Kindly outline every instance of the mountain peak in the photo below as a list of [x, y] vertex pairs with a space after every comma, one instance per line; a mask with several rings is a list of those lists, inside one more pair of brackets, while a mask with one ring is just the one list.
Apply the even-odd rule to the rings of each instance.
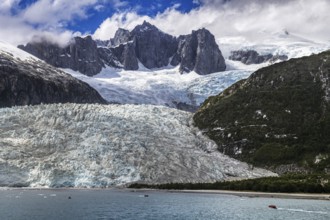
[[82, 37], [78, 36], [74, 37], [74, 40], [77, 41], [81, 41], [90, 42], [88, 43], [93, 42], [93, 39], [91, 35], [86, 35], [88, 36], [80, 36]]
[[157, 27], [146, 21], [145, 20], [142, 24], [135, 27], [132, 32], [139, 31], [139, 32], [152, 31], [160, 31]]
[[142, 24], [142, 26], [155, 27], [155, 26], [145, 20], [144, 20]]

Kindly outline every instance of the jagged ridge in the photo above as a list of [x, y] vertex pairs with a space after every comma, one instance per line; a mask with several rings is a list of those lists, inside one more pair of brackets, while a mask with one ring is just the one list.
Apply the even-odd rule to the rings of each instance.
[[[56, 67], [69, 68], [89, 76], [95, 75], [101, 71], [106, 65], [117, 68], [123, 68], [126, 70], [138, 70], [140, 61], [148, 69], [165, 67], [170, 64], [175, 66], [180, 65], [180, 72], [187, 72], [194, 71], [199, 74], [204, 75], [216, 72], [224, 71], [226, 68], [225, 61], [218, 46], [215, 41], [214, 37], [209, 31], [204, 28], [193, 32], [189, 35], [181, 36], [177, 38], [163, 32], [156, 27], [145, 21], [142, 25], [137, 25], [130, 33], [128, 30], [118, 29], [114, 38], [105, 42], [95, 41], [89, 36], [84, 38], [76, 37], [64, 48], [46, 41], [29, 43], [25, 46], [21, 45], [18, 47], [28, 52]], [[96, 47], [98, 43], [101, 47]]]

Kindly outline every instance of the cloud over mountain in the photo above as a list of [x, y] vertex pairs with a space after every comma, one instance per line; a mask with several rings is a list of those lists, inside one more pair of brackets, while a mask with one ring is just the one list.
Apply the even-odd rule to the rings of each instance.
[[[93, 33], [95, 38], [108, 39], [113, 36], [118, 27], [131, 29], [146, 20], [168, 33], [175, 35], [188, 34], [190, 30], [204, 27], [210, 30], [216, 37], [227, 36], [242, 36], [255, 41], [260, 37], [260, 32], [277, 32], [285, 29], [290, 32], [317, 40], [329, 41], [330, 30], [327, 26], [330, 22], [330, 1], [326, 0], [311, 1], [307, 0], [272, 0], [268, 1], [258, 0], [191, 0], [189, 7], [181, 8], [189, 1], [175, 0], [170, 2], [157, 1], [150, 3], [140, 3], [123, 0], [83, 0], [77, 1], [55, 0], [41, 0], [32, 2], [23, 0], [1, 0], [0, 5], [0, 24], [2, 28], [0, 35], [0, 39], [15, 44], [20, 44], [28, 42], [36, 35], [56, 36], [52, 38], [63, 44], [73, 36]], [[102, 15], [110, 17], [97, 17], [99, 13], [111, 7], [111, 12]], [[84, 29], [80, 29], [87, 21], [92, 24]], [[145, 5], [138, 4], [149, 4], [150, 8]]]
[[178, 10], [178, 5], [169, 8], [162, 13], [157, 14], [154, 18], [145, 15], [141, 15], [134, 11], [119, 12], [114, 14], [103, 22], [93, 35], [97, 38], [106, 39], [113, 36], [117, 26], [124, 28], [131, 29], [139, 23], [145, 20], [155, 25], [164, 31], [176, 35], [185, 34], [189, 33], [191, 29], [197, 29], [203, 27], [208, 29], [218, 37], [226, 35], [243, 35], [251, 39], [257, 39], [261, 32], [276, 32], [284, 30], [315, 39], [326, 41], [330, 39], [330, 30], [326, 27], [330, 20], [330, 2], [326, 0], [311, 1], [307, 0], [291, 0], [287, 1], [281, 0], [264, 1], [258, 0], [248, 0], [246, 1], [234, 0], [229, 1], [201, 0], [195, 3], [201, 4], [198, 8], [194, 9], [187, 13], [184, 13]]

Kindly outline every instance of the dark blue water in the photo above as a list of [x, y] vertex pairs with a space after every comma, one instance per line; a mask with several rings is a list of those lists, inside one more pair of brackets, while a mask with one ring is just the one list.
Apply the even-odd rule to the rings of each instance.
[[[144, 219], [159, 219], [182, 220], [205, 219], [210, 220], [214, 219], [237, 220], [235, 219], [254, 220], [276, 219], [285, 220], [330, 220], [330, 201], [306, 200], [261, 198], [252, 198], [215, 194], [184, 193], [148, 192], [149, 197], [144, 197], [144, 192], [135, 192], [115, 190], [25, 190], [15, 189], [13, 190], [0, 190], [0, 220], [23, 219], [31, 219], [35, 220], [42, 219], [57, 219], [61, 220], [70, 219]], [[268, 204], [275, 204], [279, 209], [276, 210], [268, 208]], [[71, 199], [67, 199], [70, 195]]]

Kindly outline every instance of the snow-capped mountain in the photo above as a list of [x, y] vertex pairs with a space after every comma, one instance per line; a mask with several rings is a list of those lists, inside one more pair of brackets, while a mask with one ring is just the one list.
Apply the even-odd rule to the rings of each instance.
[[316, 40], [310, 39], [306, 37], [297, 35], [293, 33], [289, 33], [286, 29], [281, 31], [272, 32], [262, 31], [259, 32], [259, 38], [252, 41], [243, 36], [225, 36], [217, 38], [216, 40], [225, 58], [228, 59], [232, 51], [243, 50], [253, 50], [257, 52], [261, 55], [266, 55], [270, 54], [275, 56], [278, 55], [284, 55], [288, 57], [288, 59], [301, 57], [319, 53], [330, 49], [330, 42], [320, 42]]
[[143, 105], [97, 105], [75, 104], [58, 104], [54, 105], [43, 105], [7, 108], [0, 109], [0, 186], [60, 187], [107, 187], [135, 182], [148, 183], [187, 182], [210, 182], [221, 180], [273, 176], [277, 174], [261, 169], [250, 167], [246, 164], [230, 158], [218, 152], [215, 144], [191, 124], [192, 114], [171, 108]]

